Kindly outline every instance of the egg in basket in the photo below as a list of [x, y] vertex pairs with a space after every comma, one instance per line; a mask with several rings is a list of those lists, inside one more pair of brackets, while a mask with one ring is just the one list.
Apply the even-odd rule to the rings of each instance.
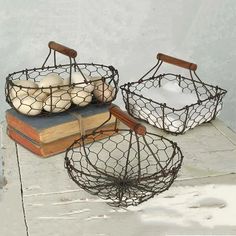
[[[118, 90], [118, 85], [119, 77], [118, 72], [112, 65], [108, 66], [100, 64], [88, 63], [77, 63], [76, 60], [77, 52], [74, 50], [52, 41], [48, 43], [49, 49], [49, 53], [42, 66], [38, 68], [26, 69], [9, 74], [6, 79], [5, 90], [6, 100], [9, 104], [12, 107], [19, 112], [28, 116], [47, 115], [63, 112], [74, 107], [83, 107], [88, 105], [91, 103], [104, 104], [111, 103], [116, 97]], [[63, 54], [69, 58], [69, 64], [57, 64], [56, 52]], [[50, 66], [45, 66], [53, 50], [53, 54], [54, 64]]]

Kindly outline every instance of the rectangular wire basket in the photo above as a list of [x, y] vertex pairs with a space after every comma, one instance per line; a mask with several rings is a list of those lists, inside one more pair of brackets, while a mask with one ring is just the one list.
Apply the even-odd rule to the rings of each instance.
[[[208, 122], [216, 118], [223, 106], [223, 98], [227, 92], [225, 89], [205, 83], [200, 79], [196, 73], [197, 65], [195, 64], [162, 54], [157, 54], [158, 63], [137, 81], [124, 84], [120, 87], [121, 89], [126, 108], [129, 114], [135, 118], [145, 121], [155, 127], [162, 129], [167, 132], [175, 134], [182, 134], [188, 130], [193, 128], [203, 123]], [[182, 75], [170, 73], [157, 74], [158, 71], [163, 62], [178, 66], [189, 70], [189, 78]], [[174, 95], [175, 100], [177, 95], [180, 99], [184, 98], [186, 101], [181, 101], [183, 105], [176, 107], [176, 105], [171, 106], [171, 104], [161, 101], [160, 94], [158, 98], [158, 92], [168, 86], [170, 87], [167, 89], [174, 91], [165, 94]], [[151, 92], [152, 88], [156, 94], [156, 99], [151, 98]], [[186, 102], [187, 106], [183, 103]]]

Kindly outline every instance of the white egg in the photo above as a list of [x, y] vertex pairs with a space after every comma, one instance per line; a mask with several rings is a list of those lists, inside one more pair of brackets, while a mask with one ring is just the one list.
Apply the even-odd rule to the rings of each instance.
[[15, 97], [12, 101], [13, 106], [21, 113], [31, 116], [33, 116], [37, 115], [41, 113], [43, 107], [43, 103], [41, 100], [37, 100], [34, 96], [30, 96], [20, 95], [22, 96]]
[[68, 109], [71, 105], [71, 97], [69, 93], [67, 91], [63, 90], [58, 90], [56, 91], [55, 91], [45, 99], [44, 104], [43, 102], [43, 107], [46, 111], [55, 113], [62, 112]]
[[[57, 90], [58, 90], [57, 86], [63, 85], [63, 79], [56, 73], [49, 73], [49, 74], [42, 78], [39, 83], [38, 86], [41, 88], [45, 88], [43, 89], [45, 93], [50, 93], [51, 91], [53, 92]], [[47, 87], [51, 87], [49, 86], [53, 87], [57, 87], [55, 88], [51, 88], [51, 89]]]
[[48, 95], [48, 94], [43, 91], [44, 90], [39, 88], [30, 96], [36, 97], [34, 98], [40, 101], [44, 101]]
[[115, 96], [116, 92], [115, 88], [108, 84], [102, 81], [98, 81], [100, 82], [95, 83], [95, 87], [93, 93], [97, 100], [101, 102], [109, 102], [113, 100]]
[[73, 103], [82, 107], [83, 106], [85, 106], [89, 104], [92, 100], [92, 94], [89, 92], [85, 90], [83, 90], [83, 88], [76, 87], [74, 88], [70, 91], [70, 93], [72, 100]]
[[63, 82], [61, 86], [60, 84], [60, 90], [64, 90], [68, 91], [73, 87], [70, 85], [69, 78], [65, 78], [64, 80], [63, 78]]
[[63, 78], [63, 85], [69, 85], [70, 83], [70, 82], [69, 78], [65, 78], [64, 80]]
[[102, 77], [100, 76], [92, 76], [88, 77], [91, 78], [89, 79], [93, 81], [95, 85], [98, 83], [103, 82], [102, 79]]
[[94, 89], [94, 84], [92, 80], [91, 82], [91, 77], [87, 75], [84, 74], [84, 76], [79, 72], [74, 72], [71, 77], [71, 82], [77, 84], [74, 86], [78, 87], [85, 88], [83, 89], [89, 92], [92, 92]]
[[[10, 85], [9, 91], [10, 91], [9, 95], [11, 99], [12, 99], [19, 96], [26, 95], [30, 95], [34, 93], [37, 90], [38, 86], [37, 84], [32, 81], [28, 80], [14, 80], [16, 81], [11, 81], [15, 84], [12, 86]], [[22, 86], [24, 87], [19, 87]], [[15, 85], [17, 86], [14, 86]]]
[[84, 83], [86, 78], [87, 81], [87, 78], [90, 80], [89, 76], [85, 74], [82, 75], [80, 72], [74, 72], [73, 74], [72, 72], [71, 78], [71, 82], [74, 83]]

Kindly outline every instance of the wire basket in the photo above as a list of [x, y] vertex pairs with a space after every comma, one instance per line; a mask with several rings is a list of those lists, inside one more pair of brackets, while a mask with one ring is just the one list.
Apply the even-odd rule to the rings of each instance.
[[[109, 205], [117, 207], [127, 207], [131, 205], [137, 205], [168, 189], [174, 181], [181, 166], [183, 158], [182, 152], [176, 143], [156, 134], [146, 132], [146, 128], [121, 110], [116, 106], [111, 106], [110, 112], [131, 129], [118, 129], [107, 131], [95, 131], [93, 134], [82, 136], [81, 139], [75, 141], [67, 150], [65, 158], [65, 166], [71, 179], [80, 187], [90, 193], [98, 196], [106, 200]], [[97, 141], [97, 137], [102, 135], [106, 136], [105, 139]], [[114, 134], [108, 137], [107, 132], [113, 132]]]
[[[49, 42], [49, 53], [41, 68], [26, 69], [9, 74], [6, 79], [5, 90], [6, 100], [14, 109], [23, 114], [31, 116], [42, 115], [49, 115], [65, 111], [70, 108], [87, 106], [91, 103], [104, 104], [111, 103], [116, 97], [118, 90], [118, 82], [119, 78], [118, 71], [112, 66], [108, 66], [100, 64], [88, 63], [77, 63], [75, 59], [77, 55], [76, 51], [55, 42]], [[56, 52], [66, 55], [69, 59], [69, 64], [57, 64], [56, 57]], [[53, 50], [54, 54], [54, 65], [50, 66], [45, 66]]]
[[[216, 118], [222, 108], [222, 100], [227, 91], [221, 88], [202, 82], [196, 73], [197, 65], [172, 57], [162, 54], [157, 54], [158, 63], [136, 82], [127, 83], [121, 86], [121, 89], [126, 108], [129, 114], [135, 118], [145, 121], [155, 127], [162, 129], [167, 132], [175, 134], [182, 134], [188, 130], [205, 122], [208, 122]], [[189, 70], [189, 78], [182, 75], [171, 73], [158, 74], [159, 69], [163, 62], [178, 66]]]

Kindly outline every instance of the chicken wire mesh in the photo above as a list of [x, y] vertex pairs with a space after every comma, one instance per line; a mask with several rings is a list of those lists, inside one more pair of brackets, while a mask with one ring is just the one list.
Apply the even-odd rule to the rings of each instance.
[[[223, 98], [227, 92], [227, 91], [217, 86], [215, 86], [202, 82], [195, 72], [196, 68], [193, 70], [189, 67], [189, 78], [178, 74], [169, 73], [157, 74], [158, 71], [163, 62], [160, 58], [158, 60], [157, 64], [140, 79], [135, 82], [126, 83], [120, 87], [122, 92], [124, 102], [127, 110], [130, 115], [138, 119], [145, 121], [155, 127], [162, 129], [167, 132], [175, 134], [182, 134], [188, 130], [203, 123], [208, 122], [216, 118], [223, 106]], [[177, 105], [171, 105], [171, 101], [164, 102], [157, 100], [161, 99], [160, 95], [158, 98], [159, 89], [169, 84], [167, 83], [174, 85], [175, 89], [180, 91], [175, 98], [175, 100], [183, 99], [180, 103], [179, 107], [174, 107]], [[152, 99], [150, 96], [152, 88], [158, 99]], [[188, 63], [190, 64], [188, 66], [196, 65]], [[169, 93], [167, 96], [174, 94]], [[172, 102], [173, 104], [177, 104], [176, 102]], [[192, 99], [194, 95], [196, 97]], [[175, 64], [170, 62], [168, 63]]]
[[23, 70], [9, 74], [6, 79], [5, 90], [6, 100], [14, 109], [23, 114], [31, 116], [40, 115], [50, 115], [65, 111], [70, 108], [87, 106], [91, 103], [104, 104], [111, 103], [116, 97], [118, 90], [118, 84], [119, 78], [118, 71], [112, 66], [108, 66], [100, 64], [88, 63], [77, 63], [74, 57], [78, 54], [73, 50], [74, 54], [68, 54], [70, 62], [69, 64], [58, 65], [56, 61], [56, 47], [54, 51], [54, 66], [48, 66], [45, 65], [51, 55], [52, 49], [49, 42], [49, 53], [42, 67]]
[[[127, 207], [133, 205], [137, 205], [168, 189], [174, 181], [181, 166], [183, 158], [182, 152], [177, 144], [161, 136], [151, 133], [147, 133], [143, 136], [136, 134], [134, 131], [125, 129], [116, 129], [112, 135], [102, 140], [97, 141], [97, 136], [103, 135], [107, 137], [106, 132], [112, 131], [100, 131], [83, 137], [72, 144], [67, 150], [65, 158], [65, 167], [70, 177], [77, 185], [91, 194], [96, 195], [105, 200], [109, 205], [117, 207]], [[89, 144], [84, 143], [89, 142]]]

